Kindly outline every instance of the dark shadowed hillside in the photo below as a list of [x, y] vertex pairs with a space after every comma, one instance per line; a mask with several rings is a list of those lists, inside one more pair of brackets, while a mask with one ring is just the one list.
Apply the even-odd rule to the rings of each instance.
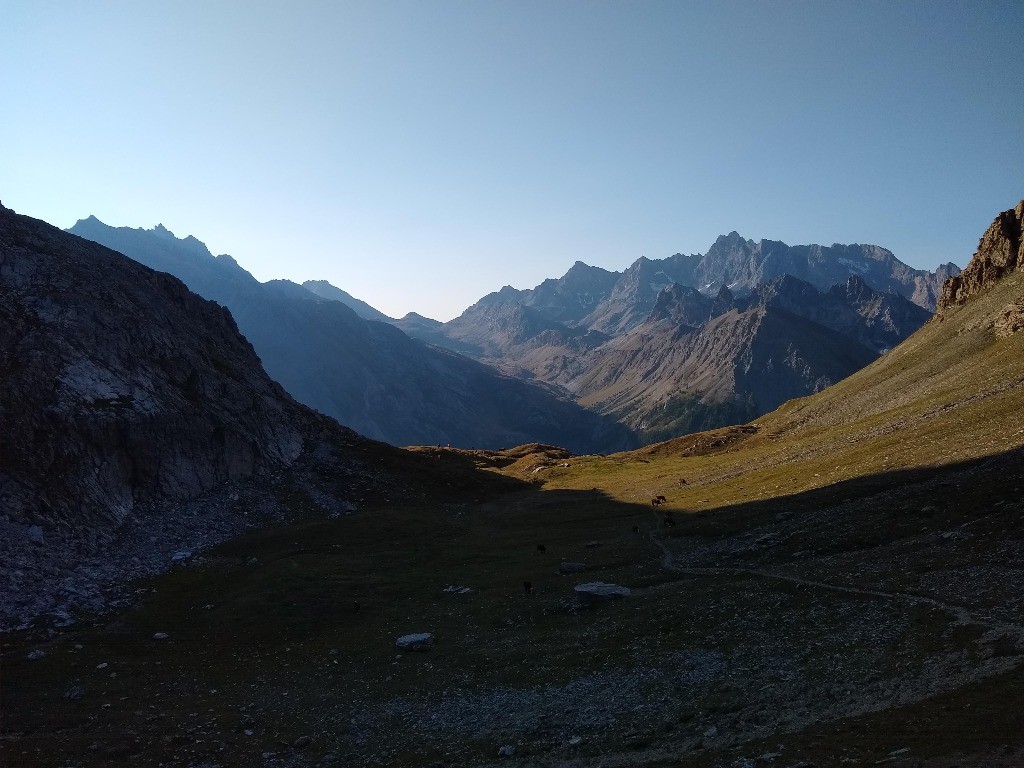
[[[73, 612], [103, 609], [108, 590], [133, 577], [166, 569], [176, 551], [191, 553], [254, 525], [293, 516], [297, 510], [322, 516], [350, 512], [372, 498], [418, 498], [425, 488], [454, 482], [444, 465], [366, 439], [297, 403], [268, 376], [227, 310], [192, 293], [177, 278], [152, 270], [102, 246], [0, 207], [0, 627], [49, 611], [58, 625]], [[238, 268], [221, 260], [218, 266], [231, 275]]]
[[323, 298], [285, 280], [261, 284], [227, 255], [215, 257], [193, 239], [179, 240], [165, 230], [112, 228], [92, 218], [77, 222], [72, 232], [112, 247], [153, 268], [172, 272], [198, 293], [230, 308], [242, 332], [255, 348], [268, 372], [294, 397], [366, 435], [396, 444], [451, 444], [459, 446], [499, 447], [534, 441], [559, 444], [578, 452], [619, 450], [635, 444], [629, 431], [601, 416], [585, 410], [548, 389], [502, 375], [486, 365], [412, 339], [388, 323], [366, 321], [341, 301]]
[[338, 301], [353, 309], [362, 319], [386, 322], [395, 322], [394, 320], [365, 302], [352, 296], [339, 288], [324, 280], [310, 280], [302, 283], [302, 287], [314, 294], [323, 298]]

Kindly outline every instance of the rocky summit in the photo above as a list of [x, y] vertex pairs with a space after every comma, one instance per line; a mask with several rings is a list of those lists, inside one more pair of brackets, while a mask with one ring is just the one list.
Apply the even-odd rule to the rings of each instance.
[[972, 297], [989, 288], [1010, 272], [1024, 270], [1024, 238], [1021, 233], [1024, 228], [1024, 199], [1012, 209], [1000, 213], [983, 235], [969, 265], [960, 275], [953, 277], [944, 284], [938, 306], [940, 313], [950, 308], [962, 305]]

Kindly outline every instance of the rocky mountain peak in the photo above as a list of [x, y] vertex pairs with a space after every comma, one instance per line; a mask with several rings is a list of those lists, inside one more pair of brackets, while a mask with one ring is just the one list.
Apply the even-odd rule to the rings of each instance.
[[589, 265], [580, 260], [576, 260], [563, 277], [563, 279], [568, 278], [571, 276], [584, 275], [594, 272], [606, 272], [603, 269]]
[[736, 303], [735, 297], [731, 290], [726, 286], [722, 286], [718, 292], [711, 306], [710, 312], [713, 317], [723, 314], [734, 308]]
[[694, 288], [674, 283], [661, 291], [658, 295], [647, 322], [655, 322], [663, 320], [669, 320], [675, 325], [700, 326], [709, 319], [713, 301]]
[[862, 300], [874, 294], [873, 290], [862, 277], [855, 275], [850, 275], [845, 284], [838, 284], [829, 290], [832, 292], [843, 295], [851, 301], [857, 301]]
[[976, 252], [963, 272], [950, 278], [943, 284], [937, 310], [942, 311], [962, 305], [973, 296], [985, 291], [1004, 276], [1016, 270], [1024, 270], [1024, 240], [1021, 235], [1024, 228], [1024, 199], [1012, 209], [1000, 213], [981, 238]]

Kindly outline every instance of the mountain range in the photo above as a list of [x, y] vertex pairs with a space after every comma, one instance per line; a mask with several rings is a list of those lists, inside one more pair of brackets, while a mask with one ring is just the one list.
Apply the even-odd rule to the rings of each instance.
[[755, 243], [733, 233], [719, 238], [704, 256], [673, 256], [663, 260], [639, 259], [621, 274], [577, 262], [562, 278], [547, 280], [532, 290], [517, 290], [509, 286], [482, 298], [453, 321], [425, 328], [406, 326], [407, 333], [486, 362], [509, 374], [562, 387], [586, 407], [613, 417], [635, 431], [645, 443], [753, 418], [792, 398], [812, 394], [845, 377], [902, 341], [928, 320], [942, 281], [960, 270], [950, 263], [933, 272], [911, 269], [879, 246], [792, 246], [765, 240]]
[[448, 444], [494, 448], [530, 442], [558, 443], [580, 452], [620, 450], [637, 444], [629, 430], [602, 416], [582, 408], [555, 390], [501, 374], [488, 365], [411, 338], [390, 324], [362, 318], [346, 301], [367, 314], [384, 316], [325, 283], [314, 285], [327, 299], [295, 283], [281, 280], [260, 283], [228, 256], [214, 256], [194, 237], [178, 238], [161, 226], [151, 230], [109, 227], [92, 216], [75, 224], [69, 231], [119, 251], [151, 268], [172, 273], [197, 293], [230, 309], [242, 332], [253, 345], [268, 373], [299, 400], [365, 435], [395, 444]]
[[960, 270], [950, 263], [933, 272], [911, 269], [882, 247], [861, 245], [789, 246], [779, 242], [743, 240], [736, 232], [719, 238], [704, 255], [640, 258], [621, 274], [578, 262], [564, 275], [525, 291], [506, 286], [482, 299], [445, 324], [412, 313], [395, 320], [326, 281], [259, 283], [229, 256], [214, 257], [197, 238], [177, 238], [163, 227], [148, 230], [109, 227], [91, 216], [69, 230], [121, 251], [152, 268], [172, 272], [200, 294], [228, 306], [268, 370], [294, 397], [369, 436], [398, 444], [433, 443], [489, 447], [536, 441], [565, 445], [574, 450], [606, 452], [758, 416], [789, 398], [813, 393], [857, 370], [913, 332], [927, 319], [942, 280]]
[[[1024, 508], [1019, 491], [1024, 481], [1024, 200], [991, 223], [965, 272], [944, 283], [933, 319], [865, 367], [815, 395], [791, 400], [750, 423], [684, 436], [613, 456], [579, 455], [546, 444], [499, 451], [393, 447], [364, 438], [292, 399], [265, 371], [227, 309], [190, 292], [182, 281], [0, 206], [0, 579], [4, 713], [0, 763], [27, 767], [61, 765], [215, 765], [568, 766], [887, 765], [896, 768], [1012, 768], [1024, 750], [1016, 702], [1024, 691]], [[605, 344], [666, 328], [682, 347], [718, 325], [786, 325], [833, 334], [854, 324], [861, 348], [874, 355], [902, 332], [899, 305], [854, 276], [825, 291], [793, 276], [773, 279], [742, 295], [670, 286], [641, 324]], [[739, 359], [761, 354], [757, 341]]]

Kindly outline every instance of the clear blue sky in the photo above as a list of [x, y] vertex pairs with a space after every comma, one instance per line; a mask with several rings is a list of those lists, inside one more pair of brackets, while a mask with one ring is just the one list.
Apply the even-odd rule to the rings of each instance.
[[600, 2], [521, 1], [309, 2], [72, 2], [0, 0], [0, 199], [8, 207], [64, 227], [92, 213], [111, 225], [151, 227], [160, 221], [179, 235], [194, 234], [216, 253], [230, 253], [259, 278], [326, 279], [394, 316], [413, 310], [445, 320], [504, 283], [524, 288], [563, 273], [576, 260], [620, 270], [637, 258], [704, 251], [723, 232], [802, 243], [864, 242], [884, 245], [915, 267], [967, 261], [993, 215], [1024, 198], [1024, 2], [1006, 2]]

